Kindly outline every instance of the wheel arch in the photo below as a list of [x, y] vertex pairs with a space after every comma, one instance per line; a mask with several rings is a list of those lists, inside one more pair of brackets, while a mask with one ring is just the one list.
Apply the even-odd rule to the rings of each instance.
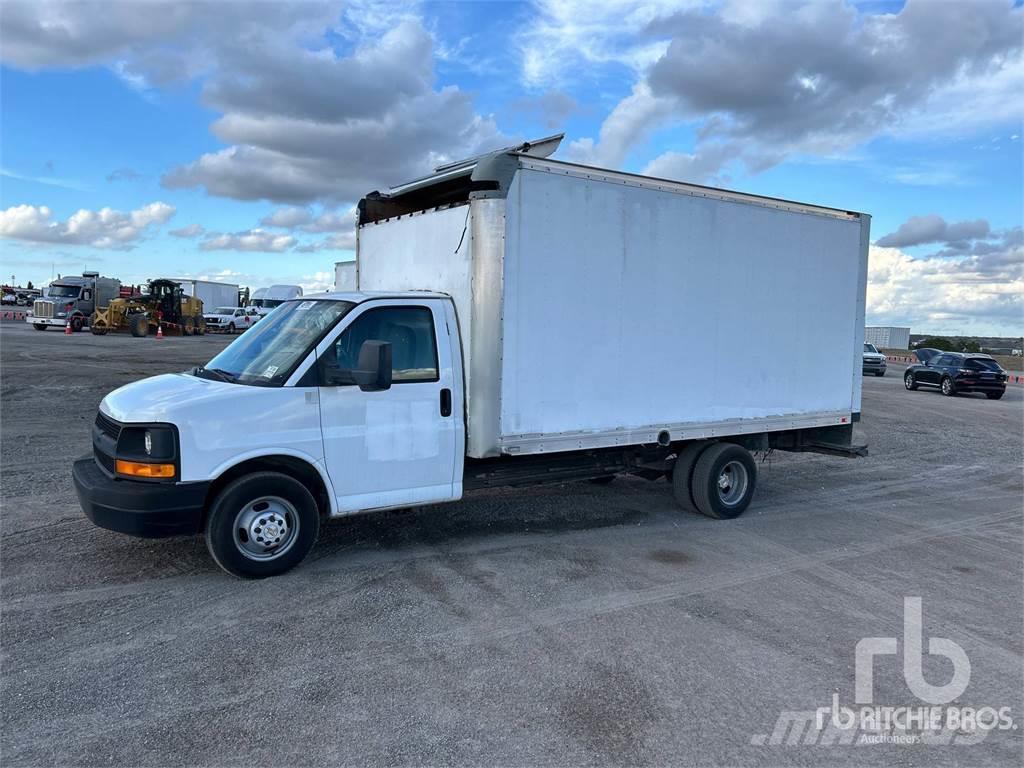
[[248, 474], [261, 471], [272, 471], [287, 474], [305, 484], [312, 493], [322, 516], [329, 517], [336, 513], [336, 502], [331, 483], [322, 468], [307, 459], [300, 456], [281, 453], [273, 453], [246, 457], [221, 470], [212, 482], [206, 496], [205, 509], [208, 510], [211, 502], [222, 489], [235, 480]]

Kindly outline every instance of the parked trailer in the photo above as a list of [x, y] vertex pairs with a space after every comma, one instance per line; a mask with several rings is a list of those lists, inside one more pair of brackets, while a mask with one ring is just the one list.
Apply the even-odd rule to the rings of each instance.
[[198, 280], [190, 278], [168, 278], [181, 285], [185, 294], [199, 299], [205, 308], [220, 307], [233, 307], [238, 306], [239, 296], [239, 285], [214, 281]]
[[[852, 423], [859, 417], [869, 217], [863, 214], [597, 169], [531, 156], [526, 146], [484, 156], [360, 201], [358, 237], [359, 291], [324, 294], [288, 302], [192, 374], [158, 376], [122, 388], [104, 398], [93, 434], [94, 457], [74, 464], [75, 485], [84, 510], [97, 525], [139, 536], [205, 533], [209, 551], [225, 570], [246, 578], [279, 574], [303, 560], [316, 537], [320, 518], [459, 499], [469, 489], [586, 479], [605, 481], [623, 472], [653, 479], [668, 476], [678, 505], [717, 518], [736, 518], [751, 502], [758, 474], [752, 452], [774, 449], [856, 455], [865, 450], [852, 444]], [[157, 448], [145, 456], [137, 449], [143, 432]]]

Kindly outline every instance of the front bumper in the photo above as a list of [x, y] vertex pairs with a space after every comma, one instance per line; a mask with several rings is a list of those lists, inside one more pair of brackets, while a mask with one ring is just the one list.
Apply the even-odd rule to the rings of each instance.
[[75, 489], [81, 506], [87, 518], [100, 527], [137, 537], [156, 538], [180, 535], [194, 535], [201, 532], [204, 508], [209, 482], [183, 483], [167, 483], [136, 481], [109, 478], [96, 464], [91, 455], [75, 461], [72, 472]]
[[64, 328], [68, 322], [68, 318], [44, 318], [27, 315], [24, 321], [29, 324], [38, 324], [56, 327]]
[[885, 360], [876, 361], [872, 360], [863, 360], [862, 372], [867, 373], [869, 372], [874, 373], [880, 371], [885, 371], [887, 366]]

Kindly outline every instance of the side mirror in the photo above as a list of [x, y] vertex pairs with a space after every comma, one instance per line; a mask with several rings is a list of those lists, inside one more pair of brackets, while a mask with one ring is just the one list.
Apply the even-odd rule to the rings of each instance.
[[356, 383], [362, 391], [381, 391], [390, 389], [392, 382], [392, 346], [390, 342], [375, 340], [367, 340], [361, 345], [356, 369], [351, 372]]

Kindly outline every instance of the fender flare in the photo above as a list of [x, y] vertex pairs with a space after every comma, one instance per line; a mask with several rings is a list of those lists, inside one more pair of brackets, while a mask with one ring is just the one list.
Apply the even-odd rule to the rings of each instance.
[[262, 448], [234, 456], [213, 469], [206, 480], [211, 483], [215, 482], [227, 472], [244, 463], [258, 459], [271, 459], [275, 457], [285, 457], [303, 462], [315, 470], [326, 488], [329, 508], [329, 515], [333, 517], [338, 514], [337, 497], [333, 484], [322, 461], [302, 452], [284, 448], [271, 449], [267, 448]]

